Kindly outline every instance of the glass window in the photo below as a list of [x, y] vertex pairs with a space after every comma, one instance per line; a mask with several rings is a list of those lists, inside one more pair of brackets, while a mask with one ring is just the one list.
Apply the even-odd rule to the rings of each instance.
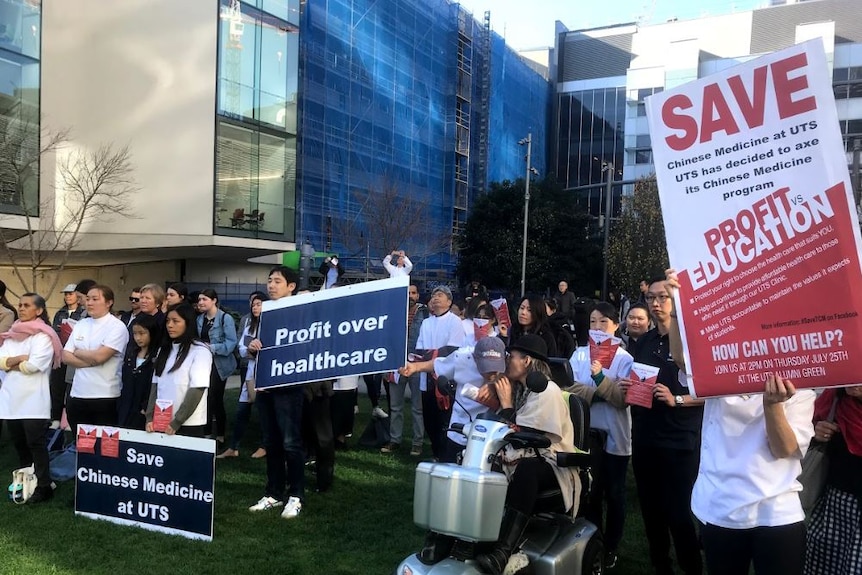
[[35, 59], [40, 59], [41, 10], [39, 2], [23, 0], [1, 0], [0, 5], [0, 51], [7, 51], [12, 52]]
[[862, 98], [862, 82], [857, 83], [848, 85], [848, 98]]
[[837, 101], [838, 100], [846, 99], [848, 96], [848, 87], [846, 84], [844, 85], [833, 86], [834, 96]]
[[644, 103], [638, 103], [637, 106], [637, 115], [638, 117], [642, 117], [646, 116], [645, 105]]
[[238, 235], [262, 236], [266, 234], [290, 237], [294, 235], [294, 216], [296, 149], [295, 137], [286, 137], [264, 133], [221, 120], [218, 126], [216, 172], [216, 227], [234, 232]]
[[0, 211], [5, 213], [38, 215], [39, 209], [40, 116], [39, 105], [40, 76], [39, 51], [41, 21], [38, 2], [26, 2], [19, 0], [1, 0], [0, 5], [0, 147], [5, 151], [0, 157]]
[[637, 150], [635, 153], [635, 164], [651, 164], [653, 163], [651, 150]]
[[849, 68], [834, 68], [833, 73], [833, 82], [839, 82], [848, 80]]
[[636, 137], [636, 148], [647, 148], [651, 147], [651, 136], [648, 134], [638, 134]]
[[862, 120], [848, 120], [845, 134], [850, 135], [858, 135], [862, 134]]

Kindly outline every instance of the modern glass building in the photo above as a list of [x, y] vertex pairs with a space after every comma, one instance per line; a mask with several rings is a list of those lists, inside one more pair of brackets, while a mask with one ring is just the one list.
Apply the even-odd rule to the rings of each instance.
[[[613, 161], [616, 181], [628, 182], [655, 172], [644, 101], [647, 96], [811, 38], [822, 37], [833, 69], [833, 83], [840, 124], [854, 187], [858, 196], [862, 177], [862, 7], [858, 0], [819, 0], [807, 2], [775, 1], [771, 7], [724, 15], [644, 26], [626, 24], [571, 32], [559, 23], [554, 61], [551, 67], [555, 84], [553, 158], [559, 180], [588, 204], [594, 216], [604, 212], [602, 162]], [[614, 188], [615, 197], [632, 186], [626, 184]], [[619, 201], [614, 201], [614, 209], [619, 210]]]
[[220, 0], [218, 53], [215, 213], [215, 234], [292, 241], [295, 234], [295, 199], [297, 156], [297, 121], [300, 0]]
[[[317, 250], [340, 253], [348, 269], [376, 266], [386, 251], [398, 247], [406, 249], [426, 276], [452, 276], [457, 255], [453, 240], [463, 228], [474, 195], [483, 191], [490, 180], [524, 177], [523, 151], [516, 142], [533, 131], [533, 166], [546, 173], [546, 143], [550, 85], [491, 31], [488, 18], [478, 21], [459, 6], [444, 0], [307, 0], [300, 33], [300, 159], [297, 243], [309, 241]], [[406, 235], [409, 245], [388, 245], [377, 228], [389, 226], [394, 216], [413, 228]], [[424, 216], [418, 220], [410, 214], [419, 205]]]
[[0, 0], [0, 213], [22, 215], [26, 213], [37, 217], [39, 209], [39, 171], [40, 97], [41, 0]]

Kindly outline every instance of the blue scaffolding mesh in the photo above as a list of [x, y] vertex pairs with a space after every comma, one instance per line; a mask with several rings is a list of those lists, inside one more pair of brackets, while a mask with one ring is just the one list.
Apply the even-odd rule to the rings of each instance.
[[[450, 239], [463, 225], [473, 195], [489, 181], [523, 176], [523, 155], [515, 142], [533, 130], [533, 165], [544, 170], [549, 85], [497, 37], [487, 38], [487, 27], [447, 0], [308, 0], [300, 28], [300, 102], [297, 242], [308, 241], [318, 250], [339, 253], [349, 273], [364, 274], [368, 268], [381, 272], [379, 261], [386, 251], [400, 246], [412, 254], [418, 273], [426, 279], [452, 277], [458, 255]], [[387, 245], [375, 228], [385, 207], [380, 198], [393, 198], [392, 207], [413, 223], [410, 246]], [[418, 222], [407, 213], [412, 205], [421, 206], [423, 217]], [[482, 141], [488, 142], [485, 169], [479, 171]], [[480, 80], [490, 70], [490, 89]], [[491, 60], [487, 61], [486, 46], [490, 46]], [[483, 121], [488, 129], [481, 139]]]

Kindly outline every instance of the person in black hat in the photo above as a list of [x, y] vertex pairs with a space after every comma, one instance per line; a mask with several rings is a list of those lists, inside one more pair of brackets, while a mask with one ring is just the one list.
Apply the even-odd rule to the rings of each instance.
[[559, 487], [561, 493], [543, 510], [564, 512], [573, 511], [579, 499], [580, 483], [574, 469], [556, 467], [557, 452], [574, 452], [574, 432], [566, 401], [556, 383], [549, 381], [545, 390], [529, 389], [526, 384], [528, 374], [539, 371], [546, 377], [550, 376], [546, 344], [542, 337], [534, 334], [525, 334], [509, 347], [506, 375], [480, 389], [480, 399], [499, 401], [498, 414], [520, 428], [544, 433], [551, 441], [551, 447], [542, 449], [516, 449], [508, 445], [503, 452], [503, 470], [509, 479], [504, 515], [496, 548], [488, 554], [480, 555], [477, 559], [483, 572], [495, 574], [502, 573], [528, 522], [535, 509], [539, 492]]

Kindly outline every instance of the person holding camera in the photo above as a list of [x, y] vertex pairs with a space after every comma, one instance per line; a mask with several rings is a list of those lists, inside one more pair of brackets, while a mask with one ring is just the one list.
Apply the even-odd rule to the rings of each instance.
[[[408, 276], [413, 269], [413, 265], [409, 258], [405, 254], [404, 250], [393, 250], [390, 254], [386, 255], [383, 260], [383, 266], [389, 274], [390, 278], [404, 276]], [[391, 263], [394, 259], [395, 264]]]

